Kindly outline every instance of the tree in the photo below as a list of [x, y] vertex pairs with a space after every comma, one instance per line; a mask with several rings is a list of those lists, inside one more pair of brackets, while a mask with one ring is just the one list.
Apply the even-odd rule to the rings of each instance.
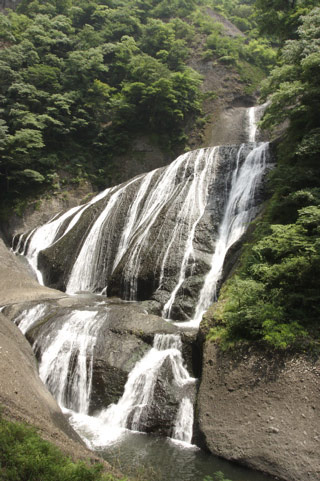
[[262, 34], [267, 34], [281, 42], [289, 38], [295, 38], [300, 21], [300, 17], [308, 12], [312, 7], [317, 5], [317, 0], [255, 0], [256, 14], [256, 18]]
[[271, 103], [263, 120], [263, 126], [269, 128], [274, 127], [288, 118], [291, 124], [291, 131], [300, 138], [302, 133], [309, 133], [311, 129], [320, 127], [319, 111], [320, 107], [320, 88], [318, 80], [320, 73], [320, 58], [319, 47], [320, 25], [320, 8], [316, 7], [306, 16], [302, 17], [303, 23], [298, 29], [299, 38], [295, 40], [288, 40], [283, 48], [280, 66], [273, 71], [265, 84], [263, 91], [264, 96], [271, 94]]

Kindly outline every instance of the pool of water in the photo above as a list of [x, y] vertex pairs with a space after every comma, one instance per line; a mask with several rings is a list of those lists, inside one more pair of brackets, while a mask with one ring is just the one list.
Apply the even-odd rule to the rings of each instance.
[[248, 469], [221, 459], [205, 452], [196, 447], [173, 441], [168, 438], [160, 438], [144, 434], [131, 432], [128, 432], [116, 442], [101, 450], [100, 452], [105, 459], [117, 467], [126, 475], [133, 475], [137, 473], [144, 474], [143, 479], [151, 481], [203, 481], [206, 476], [214, 477], [214, 474], [221, 471], [228, 480], [233, 481], [271, 481], [275, 479], [258, 472]]

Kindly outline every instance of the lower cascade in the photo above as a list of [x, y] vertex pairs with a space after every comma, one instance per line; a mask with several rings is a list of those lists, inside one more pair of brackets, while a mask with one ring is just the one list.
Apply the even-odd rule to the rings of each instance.
[[[176, 397], [181, 397], [171, 436], [174, 439], [191, 443], [193, 423], [193, 404], [195, 379], [191, 377], [184, 366], [181, 351], [181, 340], [179, 335], [157, 334], [151, 349], [135, 366], [129, 375], [123, 394], [117, 404], [110, 405], [107, 409], [102, 411], [97, 417], [100, 426], [98, 432], [94, 428], [94, 439], [92, 443], [95, 447], [106, 445], [121, 433], [125, 428], [135, 431], [147, 431], [148, 416], [155, 398], [156, 380], [162, 375], [160, 371], [165, 370], [165, 376], [172, 375], [171, 388], [176, 391]], [[77, 427], [77, 417], [75, 416], [75, 424]]]
[[[197, 386], [196, 379], [189, 374], [184, 358], [188, 335], [195, 337], [202, 315], [216, 298], [230, 248], [239, 241], [258, 212], [263, 195], [263, 178], [271, 163], [268, 143], [255, 143], [256, 128], [254, 108], [248, 111], [250, 143], [201, 149], [180, 156], [168, 166], [136, 177], [120, 185], [106, 189], [88, 202], [56, 216], [44, 225], [14, 238], [12, 248], [15, 253], [26, 256], [40, 283], [66, 291], [70, 296], [65, 304], [53, 301], [31, 306], [16, 315], [15, 321], [32, 344], [38, 359], [40, 376], [69, 418], [71, 423], [91, 448], [100, 448], [113, 442], [129, 430], [163, 435], [190, 445], [193, 439], [193, 408]], [[112, 301], [115, 295], [122, 300]], [[148, 332], [140, 328], [145, 324]]]
[[[193, 432], [193, 404], [195, 396], [196, 379], [190, 376], [185, 366], [182, 354], [182, 343], [180, 334], [155, 334], [153, 344], [135, 365], [129, 374], [123, 393], [117, 403], [112, 404], [93, 415], [89, 415], [93, 368], [94, 349], [103, 324], [108, 324], [109, 307], [104, 305], [98, 308], [61, 309], [52, 303], [36, 305], [24, 310], [16, 317], [15, 321], [31, 342], [39, 360], [39, 373], [42, 380], [47, 386], [58, 402], [60, 406], [68, 415], [72, 424], [81, 432], [89, 445], [96, 448], [117, 440], [127, 430], [148, 432], [151, 424], [158, 423], [163, 430], [164, 415], [168, 434], [174, 439], [191, 444]], [[166, 392], [169, 388], [171, 392], [170, 402], [173, 408], [166, 411]]]

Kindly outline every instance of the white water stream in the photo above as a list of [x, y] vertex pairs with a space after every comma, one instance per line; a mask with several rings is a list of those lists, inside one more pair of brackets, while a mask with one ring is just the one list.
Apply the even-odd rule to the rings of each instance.
[[[170, 318], [173, 306], [179, 291], [196, 261], [196, 255], [194, 245], [197, 232], [208, 206], [209, 190], [219, 172], [220, 148], [216, 147], [211, 149], [202, 149], [182, 155], [165, 169], [158, 169], [143, 176], [139, 176], [124, 184], [104, 191], [84, 206], [76, 207], [31, 232], [26, 240], [19, 238], [16, 251], [23, 250], [42, 283], [42, 276], [37, 267], [38, 253], [56, 242], [69, 232], [79, 221], [84, 211], [101, 199], [108, 197], [108, 201], [84, 239], [71, 273], [66, 292], [94, 291], [100, 281], [97, 274], [104, 257], [102, 238], [105, 226], [112, 234], [118, 213], [117, 209], [124, 197], [130, 194], [133, 184], [137, 185], [121, 231], [116, 232], [118, 245], [112, 260], [111, 272], [122, 266], [126, 298], [132, 300], [136, 299], [138, 279], [143, 259], [153, 243], [157, 250], [156, 264], [160, 267], [159, 290], [171, 264], [175, 261], [177, 247], [182, 250], [181, 262], [178, 272], [163, 308], [163, 318]], [[101, 315], [95, 310], [83, 310], [73, 310], [61, 323], [61, 327], [52, 334], [38, 339], [34, 348], [41, 350], [40, 375], [63, 409], [70, 414], [71, 423], [84, 437], [91, 447], [101, 447], [119, 438], [127, 429], [138, 430], [154, 397], [154, 391], [159, 374], [165, 363], [169, 363], [173, 378], [172, 384], [175, 390], [182, 392], [172, 431], [173, 438], [186, 443], [191, 443], [193, 427], [193, 408], [192, 397], [185, 388], [194, 385], [195, 379], [190, 376], [183, 363], [180, 335], [155, 335], [153, 346], [130, 372], [123, 394], [118, 403], [108, 407], [95, 416], [88, 416], [90, 400], [94, 348], [98, 334], [107, 313]], [[257, 207], [253, 200], [259, 190], [266, 167], [268, 144], [253, 144], [251, 152], [243, 158], [244, 144], [238, 149], [235, 168], [232, 174], [227, 200], [225, 204], [210, 265], [197, 301], [192, 321], [182, 324], [194, 327], [198, 326], [204, 312], [216, 297], [217, 286], [221, 278], [224, 262], [229, 248], [240, 239], [257, 212]], [[45, 305], [41, 304], [22, 313], [16, 321], [24, 334], [36, 322], [47, 314]], [[255, 112], [253, 108], [248, 110], [249, 142], [255, 142], [256, 131]], [[174, 201], [179, 205], [175, 212], [175, 221], [168, 233], [163, 227], [170, 217]], [[151, 242], [151, 231], [159, 220], [163, 220], [156, 239]]]
[[[84, 414], [88, 413], [90, 399], [92, 375], [93, 352], [98, 332], [104, 318], [95, 311], [89, 310], [74, 310], [69, 316], [55, 336], [46, 343], [46, 340], [41, 340], [42, 355], [39, 370], [40, 377], [47, 386], [59, 404], [61, 408], [67, 408]], [[33, 347], [37, 350], [37, 341]]]
[[[100, 193], [92, 199], [87, 204], [74, 207], [70, 209], [62, 215], [56, 214], [50, 221], [43, 225], [32, 230], [25, 239], [23, 234], [20, 236], [17, 245], [13, 252], [17, 254], [25, 255], [29, 263], [36, 275], [38, 282], [42, 285], [44, 285], [42, 272], [38, 268], [38, 258], [39, 252], [54, 244], [58, 240], [65, 236], [78, 221], [85, 210], [90, 206], [102, 199], [108, 194], [110, 189], [107, 189]], [[62, 234], [58, 235], [61, 228], [68, 219], [72, 219]]]
[[[193, 387], [196, 379], [191, 377], [184, 365], [181, 351], [182, 343], [179, 335], [156, 334], [152, 348], [147, 353], [135, 366], [130, 373], [122, 396], [117, 404], [113, 404], [94, 417], [80, 415], [72, 412], [71, 423], [79, 432], [84, 433], [87, 441], [91, 447], [96, 448], [112, 443], [125, 433], [128, 428], [134, 431], [140, 431], [141, 421], [146, 414], [153, 399], [156, 383], [165, 362], [169, 362], [173, 374], [172, 387], [177, 390], [187, 386]], [[174, 424], [172, 438], [187, 443], [191, 443], [193, 428], [193, 404], [191, 398], [185, 395], [181, 401]]]
[[212, 257], [210, 270], [205, 278], [204, 284], [202, 288], [196, 308], [193, 323], [198, 326], [203, 315], [213, 301], [216, 300], [216, 293], [217, 285], [222, 275], [223, 265], [228, 251], [231, 246], [241, 238], [250, 222], [255, 216], [258, 209], [252, 206], [252, 199], [258, 185], [259, 186], [266, 168], [266, 156], [268, 145], [269, 144], [265, 143], [260, 145], [250, 152], [242, 166], [240, 168], [239, 161], [233, 175], [232, 184], [226, 209], [221, 223], [214, 253]]

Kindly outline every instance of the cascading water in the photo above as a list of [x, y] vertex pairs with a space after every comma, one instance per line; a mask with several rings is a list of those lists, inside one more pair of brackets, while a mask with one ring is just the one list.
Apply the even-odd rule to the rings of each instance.
[[156, 382], [163, 376], [162, 369], [171, 378], [170, 385], [176, 392], [178, 398], [180, 391], [182, 398], [179, 403], [172, 433], [172, 438], [187, 443], [191, 442], [193, 431], [193, 398], [196, 379], [191, 377], [184, 365], [181, 351], [182, 347], [180, 335], [156, 334], [152, 349], [138, 362], [130, 373], [122, 396], [117, 404], [113, 404], [98, 414], [95, 418], [73, 415], [71, 421], [77, 430], [89, 432], [92, 447], [104, 446], [118, 438], [128, 429], [135, 431], [143, 431], [148, 413], [149, 408], [153, 401], [155, 394]]
[[67, 286], [67, 293], [72, 294], [81, 291], [89, 291], [94, 290], [97, 277], [101, 264], [103, 265], [104, 261], [102, 257], [101, 244], [102, 246], [101, 238], [103, 227], [109, 223], [113, 216], [115, 216], [117, 207], [121, 198], [121, 194], [133, 183], [139, 179], [134, 179], [122, 187], [118, 189], [115, 188], [110, 190], [111, 195], [106, 207], [99, 216], [90, 231], [73, 266]]
[[[43, 349], [39, 371], [40, 376], [62, 408], [67, 408], [82, 413], [87, 413], [89, 408], [92, 374], [93, 351], [98, 331], [103, 319], [94, 311], [79, 311], [75, 310], [69, 315], [67, 320], [63, 325], [54, 338], [49, 341], [48, 345], [42, 343], [41, 348]], [[37, 349], [37, 343], [34, 347]]]
[[[61, 407], [73, 410], [77, 412], [86, 414], [89, 408], [92, 374], [93, 351], [99, 330], [107, 314], [105, 310], [102, 314], [95, 310], [73, 310], [60, 318], [56, 316], [54, 321], [60, 323], [61, 327], [52, 332], [46, 332], [37, 339], [33, 345], [33, 349], [40, 354], [39, 373], [41, 379], [47, 386]], [[24, 335], [39, 321], [46, 318], [50, 314], [50, 305], [44, 304], [39, 304], [24, 311], [16, 317], [15, 321]]]
[[47, 310], [47, 306], [44, 304], [39, 304], [29, 309], [23, 311], [16, 317], [14, 321], [18, 326], [22, 333], [26, 334], [30, 327], [39, 319], [43, 317]]
[[[56, 249], [54, 259], [65, 259], [63, 248], [67, 234], [81, 230], [77, 228], [86, 221], [84, 211], [93, 212], [89, 229], [85, 227], [81, 238], [71, 235], [74, 246], [74, 263], [65, 272], [70, 273], [66, 291], [73, 294], [80, 291], [103, 292], [120, 295], [128, 300], [152, 298], [158, 304], [164, 318], [192, 319], [187, 325], [197, 327], [204, 312], [216, 297], [217, 286], [222, 275], [225, 258], [230, 247], [239, 240], [258, 211], [260, 185], [268, 162], [268, 143], [256, 144], [256, 117], [254, 108], [248, 110], [248, 135], [250, 144], [202, 149], [182, 155], [165, 169], [158, 169], [145, 175], [141, 175], [119, 186], [107, 189], [83, 206], [72, 209], [17, 240], [16, 252], [25, 253], [34, 269], [38, 268], [39, 257], [50, 255], [50, 248]], [[54, 334], [40, 336], [34, 346], [41, 354], [40, 375], [63, 408], [71, 410], [71, 423], [90, 439], [91, 446], [96, 447], [108, 443], [126, 429], [147, 430], [149, 407], [157, 403], [155, 394], [160, 373], [169, 369], [173, 388], [178, 394], [174, 419], [171, 424], [171, 437], [190, 444], [192, 437], [193, 413], [192, 387], [196, 383], [183, 365], [180, 335], [155, 335], [153, 346], [135, 366], [129, 375], [123, 394], [118, 403], [110, 406], [94, 417], [88, 415], [91, 388], [94, 347], [99, 330], [106, 317], [93, 310], [71, 310]], [[19, 316], [20, 328], [25, 332], [40, 318], [48, 314], [46, 308], [40, 305]], [[59, 269], [64, 270], [63, 261]]]
[[[215, 277], [219, 278], [225, 256], [231, 245], [238, 240], [256, 213], [258, 204], [257, 195], [268, 159], [268, 145], [251, 143], [239, 146], [226, 146], [203, 149], [182, 155], [167, 167], [137, 177], [119, 186], [107, 189], [83, 206], [72, 209], [29, 234], [28, 239], [18, 239], [17, 249], [25, 254], [36, 271], [41, 257], [42, 264], [47, 268], [46, 279], [54, 278], [53, 287], [62, 289], [66, 286], [67, 292], [73, 294], [80, 291], [101, 292], [121, 297], [127, 300], [141, 300], [153, 298], [159, 305], [158, 309], [166, 319], [187, 320], [194, 319], [199, 322], [200, 315], [214, 298], [216, 286]], [[256, 110], [252, 107], [248, 112], [248, 137], [253, 142], [256, 134]], [[87, 217], [86, 211], [90, 213], [90, 228], [85, 224]], [[66, 244], [72, 242], [72, 249], [65, 253]], [[213, 274], [213, 264], [217, 267], [217, 273]], [[202, 281], [208, 273], [205, 287]], [[214, 284], [211, 294], [208, 287]], [[41, 274], [38, 270], [38, 277], [41, 282]]]
[[201, 320], [204, 313], [211, 303], [215, 300], [217, 285], [222, 275], [223, 264], [227, 253], [230, 247], [241, 238], [251, 220], [254, 218], [257, 212], [257, 207], [253, 205], [252, 201], [253, 195], [260, 184], [261, 180], [266, 168], [268, 143], [265, 143], [255, 148], [247, 157], [241, 168], [238, 163], [233, 175], [232, 183], [229, 198], [219, 231], [215, 250], [211, 262], [211, 267], [205, 279], [196, 308], [193, 322], [197, 325]]
[[[42, 285], [44, 285], [42, 272], [38, 268], [38, 258], [39, 252], [54, 244], [59, 238], [59, 240], [66, 235], [79, 220], [84, 211], [90, 206], [94, 204], [106, 196], [110, 189], [107, 189], [96, 196], [84, 206], [80, 205], [70, 209], [62, 215], [57, 214], [47, 223], [33, 230], [24, 238], [23, 234], [20, 236], [16, 247], [12, 247], [13, 253], [25, 255], [30, 265], [36, 274], [38, 282]], [[65, 222], [68, 223], [67, 228], [61, 233], [61, 229]]]

